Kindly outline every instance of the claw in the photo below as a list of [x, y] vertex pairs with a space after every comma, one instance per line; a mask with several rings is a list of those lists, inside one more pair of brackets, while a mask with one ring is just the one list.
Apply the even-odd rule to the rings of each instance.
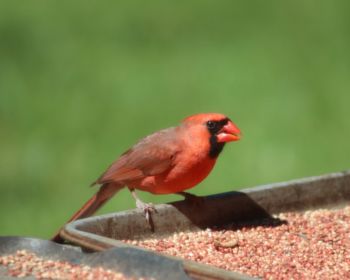
[[137, 199], [136, 202], [136, 207], [142, 211], [143, 211], [144, 215], [145, 215], [146, 219], [149, 223], [150, 220], [150, 217], [152, 213], [157, 213], [157, 211], [153, 204], [151, 203], [145, 203], [143, 202], [139, 199]]
[[131, 193], [135, 199], [137, 209], [140, 209], [144, 214], [146, 219], [152, 230], [153, 232], [154, 228], [154, 227], [152, 219], [152, 213], [157, 213], [157, 211], [153, 204], [151, 203], [146, 203], [142, 201], [138, 198], [134, 189], [130, 189]]

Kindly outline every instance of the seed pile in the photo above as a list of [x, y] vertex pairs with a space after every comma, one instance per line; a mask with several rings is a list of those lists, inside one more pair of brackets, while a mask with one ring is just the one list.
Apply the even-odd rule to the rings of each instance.
[[74, 265], [67, 262], [49, 260], [45, 260], [32, 253], [22, 250], [12, 255], [0, 256], [0, 265], [7, 266], [8, 274], [13, 277], [18, 277], [33, 276], [37, 279], [53, 279], [76, 280], [80, 279], [103, 280], [126, 280], [131, 278], [126, 278], [123, 274], [119, 273], [99, 267], [98, 268], [94, 268], [87, 266]]
[[335, 210], [319, 210], [300, 213], [283, 213], [270, 220], [265, 220], [248, 224], [233, 224], [221, 229], [209, 229], [201, 231], [176, 233], [169, 237], [161, 240], [153, 239], [138, 241], [126, 240], [127, 243], [139, 246], [167, 254], [203, 263], [265, 279], [350, 279], [350, 206]]

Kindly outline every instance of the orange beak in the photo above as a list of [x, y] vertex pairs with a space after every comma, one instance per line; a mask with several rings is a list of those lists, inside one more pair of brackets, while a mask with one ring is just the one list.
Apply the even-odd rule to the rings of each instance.
[[241, 133], [239, 129], [233, 122], [229, 121], [220, 131], [217, 135], [217, 140], [219, 143], [226, 142], [237, 141], [240, 139]]

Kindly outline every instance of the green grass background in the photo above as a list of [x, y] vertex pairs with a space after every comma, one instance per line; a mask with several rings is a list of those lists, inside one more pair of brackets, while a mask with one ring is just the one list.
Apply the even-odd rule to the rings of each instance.
[[[349, 168], [350, 138], [349, 108], [350, 102], [350, 2], [309, 0], [285, 1], [200, 1], [0, 1], [0, 234], [48, 237], [96, 190], [88, 187], [117, 156], [142, 137], [156, 130], [177, 124], [185, 116], [199, 112], [222, 112], [231, 117], [245, 134], [242, 141], [227, 145], [212, 174], [191, 192], [199, 195], [212, 194], [256, 185], [343, 170]], [[134, 202], [129, 193], [124, 189], [98, 213], [103, 213], [133, 208]], [[142, 199], [156, 203], [181, 199], [176, 196], [157, 196], [141, 193]]]

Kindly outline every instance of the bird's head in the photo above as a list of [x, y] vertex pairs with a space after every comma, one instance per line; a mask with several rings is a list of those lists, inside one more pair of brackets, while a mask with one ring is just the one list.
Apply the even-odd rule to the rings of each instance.
[[215, 136], [217, 138], [217, 142], [222, 143], [240, 140], [241, 133], [239, 129], [229, 118], [222, 114], [216, 113], [204, 113], [202, 114], [198, 114], [187, 117], [184, 121], [184, 123], [194, 125], [202, 126], [211, 136]]
[[210, 150], [209, 155], [212, 157], [217, 157], [226, 142], [237, 141], [240, 139], [241, 135], [240, 129], [226, 116], [222, 114], [216, 113], [203, 113], [201, 114], [196, 114], [188, 117], [184, 119], [183, 123], [197, 129], [196, 130], [202, 135], [207, 135], [209, 139], [210, 143]]

